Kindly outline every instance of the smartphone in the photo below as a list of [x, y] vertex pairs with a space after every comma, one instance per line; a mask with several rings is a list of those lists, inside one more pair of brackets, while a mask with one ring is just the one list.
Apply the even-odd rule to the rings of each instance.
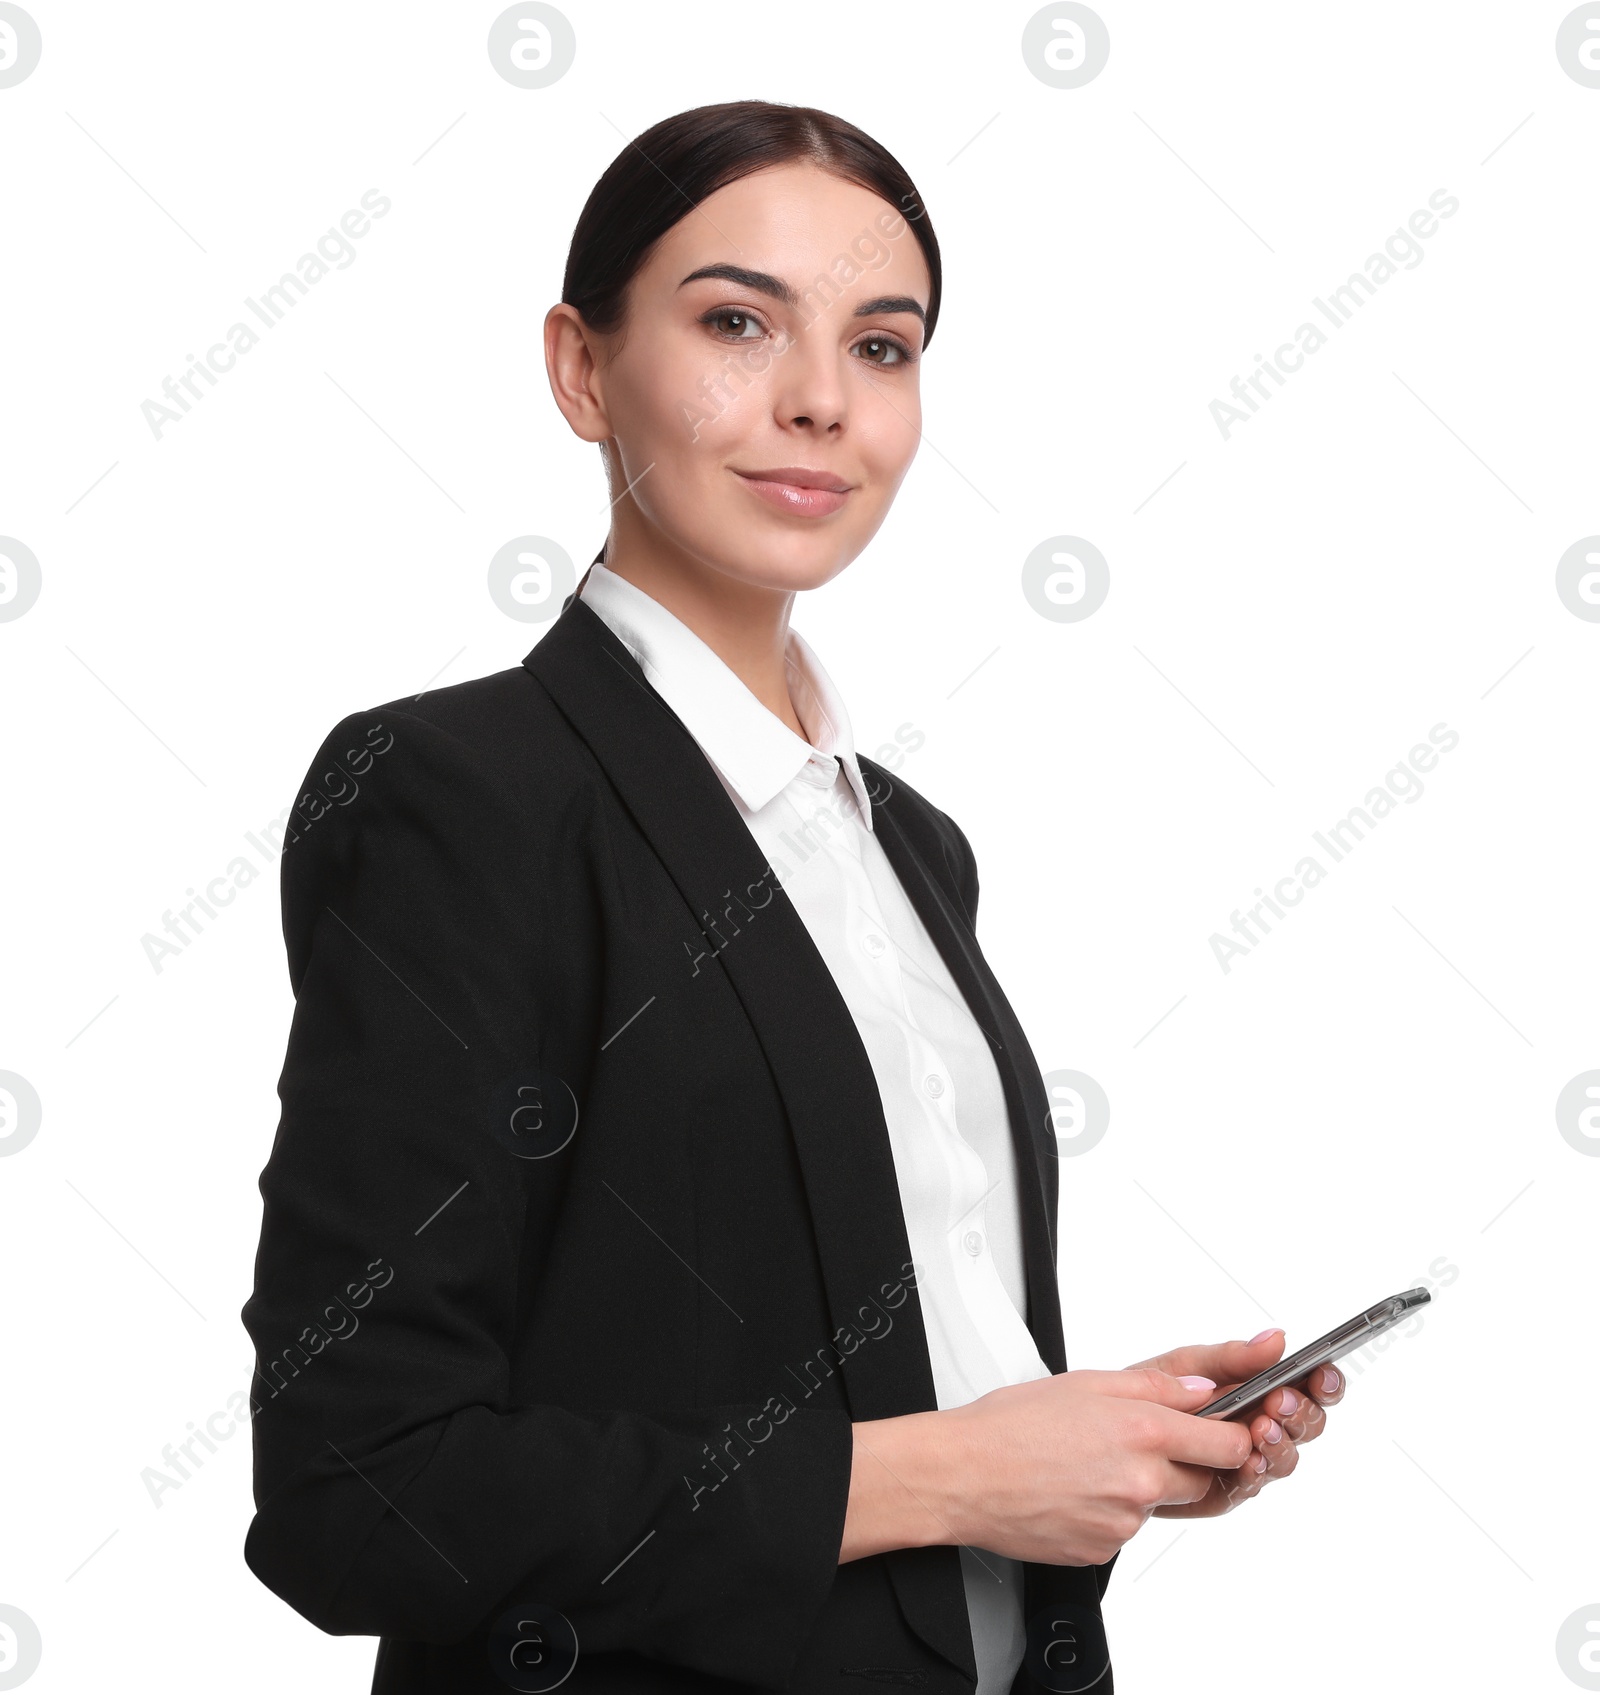
[[1431, 1296], [1427, 1288], [1417, 1287], [1380, 1302], [1198, 1410], [1197, 1417], [1227, 1417], [1246, 1409], [1277, 1388], [1296, 1382], [1318, 1367], [1336, 1361], [1430, 1302]]

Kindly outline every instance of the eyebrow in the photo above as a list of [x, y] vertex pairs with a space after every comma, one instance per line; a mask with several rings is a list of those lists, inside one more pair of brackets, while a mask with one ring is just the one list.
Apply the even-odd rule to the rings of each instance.
[[[792, 308], [799, 304], [799, 299], [792, 287], [782, 279], [769, 273], [748, 269], [727, 263], [715, 263], [700, 268], [686, 275], [679, 284], [680, 288], [695, 280], [714, 278], [736, 283], [767, 295]], [[913, 314], [925, 325], [927, 316], [920, 303], [910, 296], [879, 296], [861, 303], [853, 310], [856, 317], [902, 312]]]

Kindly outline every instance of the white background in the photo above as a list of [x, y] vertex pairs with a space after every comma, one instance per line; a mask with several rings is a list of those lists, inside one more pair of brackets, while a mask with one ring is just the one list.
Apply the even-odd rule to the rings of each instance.
[[[1090, 1074], [1112, 1103], [1105, 1138], [1063, 1164], [1061, 1277], [1071, 1364], [1114, 1367], [1174, 1345], [1288, 1327], [1291, 1346], [1426, 1276], [1437, 1298], [1419, 1329], [1365, 1364], [1296, 1476], [1220, 1522], [1151, 1522], [1122, 1556], [1106, 1605], [1119, 1689], [1571, 1690], [1554, 1653], [1561, 1621], [1600, 1598], [1594, 1536], [1596, 1160], [1557, 1133], [1557, 1093], [1600, 1061], [1594, 887], [1600, 632], [1556, 596], [1556, 559], [1599, 526], [1594, 190], [1600, 95], [1562, 72], [1554, 36], [1567, 4], [1103, 5], [1111, 60], [1087, 87], [1059, 91], [1030, 74], [1019, 47], [1031, 7], [565, 5], [579, 38], [572, 71], [545, 91], [515, 89], [488, 62], [489, 5], [64, 6], [29, 0], [45, 44], [39, 69], [0, 97], [5, 232], [1, 528], [38, 554], [43, 594], [0, 634], [6, 797], [0, 1061], [41, 1095], [43, 1129], [0, 1168], [4, 1475], [0, 1594], [44, 1633], [38, 1692], [108, 1688], [365, 1690], [374, 1643], [323, 1637], [254, 1581], [240, 1555], [252, 1503], [244, 1432], [155, 1507], [140, 1474], [248, 1382], [247, 1297], [290, 1004], [272, 866], [159, 974], [140, 943], [288, 803], [321, 736], [347, 711], [517, 664], [541, 633], [492, 604], [487, 561], [513, 535], [547, 534], [583, 564], [605, 534], [601, 466], [551, 403], [538, 339], [580, 204], [626, 138], [682, 107], [750, 95], [829, 108], [875, 133], [918, 181], [946, 257], [944, 313], [923, 369], [926, 443], [874, 545], [795, 615], [842, 688], [867, 751], [909, 721], [927, 734], [902, 775], [966, 827], [983, 875], [980, 935], [1046, 1069]], [[373, 187], [394, 203], [335, 271], [159, 441], [139, 409]], [[1253, 420], [1224, 439], [1207, 409], [1442, 188], [1460, 208]], [[1222, 971], [1209, 942], [1442, 722], [1460, 745], [1249, 954]], [[1110, 562], [1106, 604], [1079, 623], [1041, 618], [1020, 591], [1023, 558], [1058, 534], [1088, 537]]]

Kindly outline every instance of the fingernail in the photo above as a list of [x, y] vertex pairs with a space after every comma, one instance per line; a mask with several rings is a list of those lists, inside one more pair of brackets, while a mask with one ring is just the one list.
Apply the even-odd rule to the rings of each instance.
[[1331, 1368], [1325, 1368], [1323, 1374], [1323, 1392], [1331, 1394], [1339, 1388], [1341, 1381], [1340, 1374]]
[[1185, 1388], [1193, 1390], [1210, 1390], [1216, 1387], [1215, 1382], [1202, 1376], [1182, 1376], [1179, 1380]]
[[1276, 1334], [1280, 1334], [1280, 1330], [1277, 1326], [1263, 1331], [1251, 1339], [1247, 1345], [1254, 1346], [1266, 1340]]
[[1254, 1457], [1252, 1463], [1254, 1471], [1259, 1474], [1265, 1470], [1268, 1462], [1266, 1456], [1258, 1452]]
[[1275, 1444], [1281, 1441], [1283, 1433], [1282, 1429], [1276, 1420], [1271, 1420], [1265, 1435], [1265, 1440], [1269, 1443]]
[[1284, 1389], [1281, 1410], [1281, 1416], [1291, 1416], [1300, 1406], [1300, 1397], [1291, 1389]]

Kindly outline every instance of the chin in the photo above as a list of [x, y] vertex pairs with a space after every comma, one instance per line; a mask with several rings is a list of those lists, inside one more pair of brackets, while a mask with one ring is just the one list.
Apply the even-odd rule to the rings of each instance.
[[719, 569], [741, 581], [785, 592], [800, 592], [821, 587], [845, 570], [855, 556], [854, 552], [842, 552], [833, 546], [819, 551], [814, 543], [803, 550], [778, 546], [763, 548], [754, 546], [731, 559], [716, 561]]

